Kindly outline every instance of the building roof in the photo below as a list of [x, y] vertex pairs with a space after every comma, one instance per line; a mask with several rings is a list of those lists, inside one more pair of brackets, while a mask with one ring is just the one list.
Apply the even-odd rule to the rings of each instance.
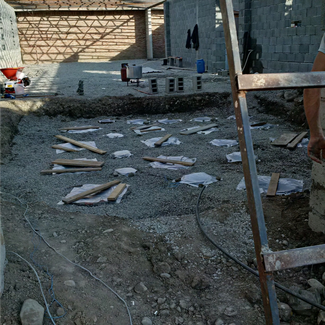
[[143, 10], [152, 8], [159, 9], [163, 9], [162, 3], [166, 1], [158, 0], [5, 0], [5, 2], [11, 6], [17, 11], [26, 11], [49, 10]]

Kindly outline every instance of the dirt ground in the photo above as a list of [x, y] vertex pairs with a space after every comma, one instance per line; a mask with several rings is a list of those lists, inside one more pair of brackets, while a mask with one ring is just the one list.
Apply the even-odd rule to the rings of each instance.
[[[140, 158], [144, 155], [157, 155], [139, 141], [153, 136], [136, 136], [126, 121], [137, 118], [153, 121], [164, 118], [183, 120], [179, 124], [159, 125], [180, 138], [188, 156], [199, 158], [192, 172], [204, 171], [220, 180], [205, 189], [200, 200], [200, 216], [207, 233], [219, 244], [245, 264], [255, 269], [253, 241], [245, 191], [236, 191], [237, 182], [243, 177], [241, 163], [228, 163], [225, 154], [239, 149], [213, 147], [205, 144], [216, 138], [236, 138], [235, 120], [227, 119], [232, 113], [229, 85], [221, 87], [219, 93], [186, 94], [167, 98], [147, 96], [121, 98], [107, 97], [90, 101], [86, 98], [70, 100], [63, 96], [55, 98], [4, 101], [6, 108], [1, 110], [1, 220], [5, 238], [7, 254], [4, 291], [1, 300], [1, 325], [20, 324], [19, 314], [24, 301], [30, 297], [45, 307], [38, 281], [31, 267], [16, 254], [29, 261], [38, 274], [55, 324], [85, 324], [122, 325], [126, 324], [159, 325], [252, 325], [265, 324], [263, 308], [258, 279], [229, 259], [208, 241], [198, 227], [195, 212], [201, 189], [182, 184], [176, 186], [171, 180], [188, 173], [184, 171], [173, 172], [166, 178], [167, 172], [149, 168]], [[267, 130], [252, 130], [255, 152], [258, 156], [257, 168], [258, 174], [269, 175], [273, 172], [280, 172], [282, 176], [304, 180], [303, 192], [268, 198], [263, 194], [262, 199], [270, 247], [273, 251], [324, 243], [325, 236], [311, 231], [308, 226], [309, 196], [311, 161], [307, 158], [305, 148], [297, 148], [293, 151], [271, 146], [269, 138], [289, 131], [300, 132], [307, 129], [300, 111], [282, 109], [288, 104], [278, 93], [277, 97], [284, 105], [270, 115], [273, 100], [252, 95], [249, 113], [258, 121], [262, 120], [275, 126]], [[58, 201], [75, 185], [114, 178], [113, 171], [123, 160], [114, 159], [108, 154], [96, 158], [106, 161], [104, 171], [86, 175], [62, 177], [39, 175], [40, 169], [48, 169], [49, 161], [59, 157], [50, 146], [55, 143], [54, 137], [60, 127], [98, 124], [98, 119], [113, 118], [116, 123], [101, 125], [100, 135], [95, 136], [99, 148], [104, 147], [108, 139], [103, 137], [106, 131], [125, 133], [124, 144], [129, 146], [134, 156], [123, 161], [123, 168], [131, 165], [139, 170], [134, 176], [122, 178], [130, 185], [130, 192], [119, 204], [95, 206], [57, 205]], [[311, 288], [306, 281], [313, 278], [323, 282], [324, 264], [293, 269], [276, 273], [275, 280], [288, 288], [295, 285], [303, 289]], [[179, 136], [179, 129], [196, 125], [191, 119], [202, 116], [216, 117], [219, 130], [208, 135]], [[302, 325], [317, 324], [318, 310], [313, 309], [301, 314], [294, 312], [285, 316], [281, 313], [281, 324]], [[171, 146], [156, 154], [175, 155], [180, 150]], [[290, 297], [277, 289], [278, 300], [289, 304]], [[63, 134], [81, 140], [89, 139], [89, 135]], [[114, 145], [113, 138], [109, 144], [110, 153], [122, 146]], [[43, 324], [53, 323], [46, 313]], [[44, 241], [31, 230], [31, 225]], [[64, 153], [65, 159], [72, 156]]]

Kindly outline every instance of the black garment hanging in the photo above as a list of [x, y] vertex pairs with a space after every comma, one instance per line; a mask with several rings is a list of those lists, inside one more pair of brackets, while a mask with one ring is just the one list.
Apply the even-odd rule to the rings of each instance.
[[197, 51], [199, 47], [199, 40], [198, 25], [196, 24], [193, 30], [192, 36], [191, 39], [192, 37], [193, 48]]
[[191, 31], [192, 30], [188, 29], [187, 33], [186, 48], [189, 49], [191, 48]]

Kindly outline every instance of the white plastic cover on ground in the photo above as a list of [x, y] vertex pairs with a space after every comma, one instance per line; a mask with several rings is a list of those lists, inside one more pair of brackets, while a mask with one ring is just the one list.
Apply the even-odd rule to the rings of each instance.
[[194, 173], [186, 175], [184, 175], [179, 183], [191, 185], [190, 186], [198, 187], [200, 185], [204, 185], [206, 186], [215, 182], [217, 182], [217, 181], [216, 177], [209, 175], [204, 172], [197, 172], [199, 173]]
[[116, 120], [108, 119], [102, 119], [104, 120], [99, 120], [98, 123], [114, 123], [115, 121]]
[[106, 134], [106, 136], [112, 139], [115, 138], [119, 138], [124, 137], [124, 135], [119, 133], [108, 133], [110, 134]]
[[[127, 190], [129, 186], [128, 184], [126, 187], [116, 200], [117, 201], [109, 201], [107, 200], [108, 196], [112, 193], [117, 186], [117, 185], [114, 186], [97, 194], [92, 195], [86, 198], [81, 199], [74, 202], [73, 203], [73, 204], [82, 205], [92, 205], [97, 204], [103, 202], [116, 203], [120, 203]], [[72, 190], [65, 198], [68, 198], [81, 193], [85, 191], [89, 190], [104, 184], [85, 184], [80, 187], [74, 187]], [[64, 201], [60, 201], [57, 205], [64, 205]]]
[[[149, 165], [154, 168], [159, 168], [173, 170], [183, 169], [187, 169], [190, 167], [179, 164], [167, 163], [155, 162], [151, 162]], [[195, 158], [190, 158], [182, 156], [167, 156], [160, 155], [158, 158], [174, 160], [187, 162], [191, 162], [195, 163], [197, 159]]]
[[169, 120], [168, 118], [166, 119], [162, 119], [158, 120], [159, 123], [166, 124], [174, 124], [182, 121], [181, 119]]
[[196, 117], [198, 118], [194, 118], [189, 121], [200, 122], [207, 122], [211, 121], [211, 118], [209, 117]]
[[[64, 144], [60, 144], [60, 146], [71, 149], [78, 150], [76, 151], [87, 150], [84, 148], [82, 148], [74, 145], [70, 143], [62, 143]], [[79, 142], [97, 148], [96, 143], [93, 141], [77, 141]], [[58, 149], [56, 149], [56, 152], [57, 154], [66, 152], [66, 151]]]
[[[151, 132], [160, 131], [158, 132], [162, 131], [166, 131], [165, 130], [164, 128], [160, 128], [156, 126], [153, 126], [144, 130], [135, 130], [133, 131], [139, 135], [143, 135], [148, 133]], [[151, 130], [155, 130], [156, 131], [151, 131]]]
[[[196, 132], [198, 133], [196, 134], [202, 134], [206, 135], [216, 131], [218, 131], [218, 129], [214, 127], [203, 131]], [[183, 132], [193, 130], [198, 128], [201, 126], [196, 126], [187, 128], [181, 130], [180, 132]]]
[[[288, 195], [292, 193], [301, 192], [303, 191], [303, 181], [289, 178], [280, 178], [278, 184], [276, 195]], [[258, 176], [258, 180], [260, 192], [261, 194], [267, 192], [271, 178], [270, 176]], [[236, 189], [237, 190], [242, 190], [246, 189], [245, 181], [243, 177]]]
[[[241, 152], [233, 152], [233, 153], [226, 155], [227, 161], [232, 163], [235, 162], [241, 162], [242, 160], [241, 156]], [[256, 161], [257, 158], [257, 157], [258, 156], [254, 155]]]
[[114, 169], [116, 170], [114, 171], [121, 175], [126, 176], [131, 175], [129, 174], [134, 174], [138, 171], [137, 170], [131, 167], [128, 167], [124, 168]]
[[209, 142], [210, 143], [215, 146], [218, 146], [223, 147], [221, 146], [231, 147], [239, 144], [238, 143], [236, 140], [222, 139], [215, 139]]
[[142, 67], [142, 72], [143, 74], [152, 73], [160, 73], [163, 71], [155, 69], [148, 67]]
[[[71, 173], [67, 173], [55, 174], [55, 170], [58, 170], [67, 169], [67, 170], [71, 168], [77, 168], [75, 167], [71, 167], [65, 166], [54, 164], [52, 170], [53, 170], [53, 174], [51, 175], [55, 175], [62, 176], [67, 174], [71, 174]], [[77, 160], [94, 161], [99, 161], [95, 158], [91, 159], [83, 158], [77, 158], [72, 160]], [[76, 173], [72, 173], [74, 174], [82, 174], [86, 172], [78, 172]]]
[[299, 147], [303, 147], [304, 148], [308, 146], [309, 140], [308, 138], [306, 138], [302, 139], [302, 141], [296, 146]]
[[[61, 130], [62, 132], [75, 133], [83, 133], [94, 132], [99, 130], [102, 128], [95, 128], [93, 129], [76, 130]], [[89, 126], [84, 126], [87, 127]]]
[[254, 129], [267, 130], [276, 126], [277, 125], [271, 125], [273, 124], [266, 123], [266, 124], [258, 126], [250, 126], [250, 129]]
[[[170, 137], [169, 139], [161, 144], [161, 146], [175, 145], [179, 145], [181, 142], [175, 137]], [[149, 147], [155, 147], [155, 145], [154, 144], [162, 138], [160, 137], [155, 137], [157, 138], [153, 138], [146, 140], [141, 140], [141, 142], [145, 144]]]
[[117, 151], [112, 154], [114, 158], [127, 158], [133, 155], [131, 153], [129, 150], [120, 150], [122, 151]]
[[131, 124], [140, 125], [144, 124], [144, 121], [146, 120], [140, 119], [135, 119], [133, 120], [127, 120], [127, 124]]

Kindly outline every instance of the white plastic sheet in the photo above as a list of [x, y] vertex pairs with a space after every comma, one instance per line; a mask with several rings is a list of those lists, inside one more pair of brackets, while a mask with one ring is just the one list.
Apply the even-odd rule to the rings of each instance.
[[117, 151], [112, 154], [114, 158], [128, 158], [133, 155], [131, 153], [129, 150], [120, 150], [122, 151]]
[[215, 139], [209, 142], [210, 143], [215, 146], [217, 146], [224, 147], [222, 146], [231, 147], [239, 144], [238, 143], [236, 140], [222, 139]]
[[183, 121], [180, 119], [176, 119], [172, 120], [166, 119], [162, 119], [158, 120], [159, 123], [166, 124], [173, 124]]
[[[82, 148], [78, 146], [76, 146], [70, 143], [64, 143], [62, 144], [59, 145], [66, 148], [77, 150], [75, 151], [87, 150], [84, 148]], [[96, 143], [93, 141], [78, 141], [81, 143], [92, 146], [93, 147], [97, 148]], [[58, 149], [56, 149], [56, 153], [58, 154], [61, 153], [66, 152], [66, 151]]]
[[217, 129], [219, 128], [212, 127], [214, 128], [210, 128], [210, 129], [197, 132], [197, 134], [202, 134], [206, 135], [219, 130]]
[[[179, 145], [181, 142], [175, 137], [170, 137], [167, 141], [163, 142], [161, 146], [175, 145]], [[160, 137], [155, 137], [157, 138], [153, 138], [146, 140], [141, 140], [141, 142], [145, 144], [149, 147], [155, 147], [154, 143], [155, 143], [162, 138]]]
[[100, 130], [101, 128], [96, 129], [98, 128], [94, 129], [90, 129], [78, 130], [68, 130], [68, 133], [85, 133], [94, 132]]
[[258, 126], [250, 126], [250, 129], [254, 129], [267, 130], [276, 126], [268, 123], [266, 123], [266, 124]]
[[[128, 184], [125, 189], [123, 191], [118, 197], [116, 201], [108, 201], [107, 198], [114, 190], [117, 186], [117, 185], [114, 186], [97, 194], [92, 195], [86, 198], [81, 199], [74, 202], [73, 203], [73, 204], [82, 205], [92, 205], [97, 204], [102, 202], [115, 203], [120, 203], [127, 190], [129, 186]], [[65, 198], [68, 198], [99, 186], [103, 184], [85, 184], [80, 187], [74, 187], [72, 190]], [[65, 202], [61, 201], [57, 204], [62, 206]]]
[[180, 183], [185, 184], [187, 184], [191, 186], [197, 187], [202, 184], [206, 186], [215, 182], [217, 182], [217, 181], [216, 177], [209, 175], [204, 172], [197, 172], [199, 173], [194, 173], [186, 175], [184, 175], [181, 179]]
[[[276, 193], [276, 195], [288, 195], [292, 193], [301, 192], [303, 191], [303, 181], [289, 178], [280, 178], [278, 183], [278, 187]], [[268, 189], [271, 178], [270, 176], [258, 176], [258, 180], [260, 193], [266, 193]], [[238, 190], [242, 190], [246, 189], [245, 181], [243, 177], [236, 189]]]
[[131, 167], [128, 167], [124, 168], [114, 169], [116, 170], [114, 171], [121, 175], [126, 176], [131, 175], [129, 174], [134, 174], [138, 171], [137, 170]]
[[146, 120], [140, 119], [134, 119], [132, 120], [127, 120], [127, 124], [131, 124], [140, 125], [144, 124], [144, 121]]
[[191, 121], [198, 122], [207, 122], [211, 121], [211, 118], [209, 117], [199, 117], [191, 119]]
[[[186, 169], [187, 169], [190, 167], [179, 164], [167, 163], [155, 162], [151, 162], [149, 165], [154, 168], [159, 168], [171, 170]], [[197, 159], [195, 158], [190, 158], [182, 156], [167, 156], [160, 155], [158, 158], [174, 160], [187, 162], [191, 162], [195, 163]]]
[[112, 139], [115, 138], [119, 138], [124, 137], [124, 135], [119, 133], [108, 133], [110, 134], [106, 134], [106, 136]]
[[[232, 163], [237, 162], [241, 162], [242, 160], [241, 156], [241, 152], [233, 152], [233, 153], [226, 155], [227, 161]], [[257, 157], [258, 156], [254, 155], [256, 161], [257, 158]]]

